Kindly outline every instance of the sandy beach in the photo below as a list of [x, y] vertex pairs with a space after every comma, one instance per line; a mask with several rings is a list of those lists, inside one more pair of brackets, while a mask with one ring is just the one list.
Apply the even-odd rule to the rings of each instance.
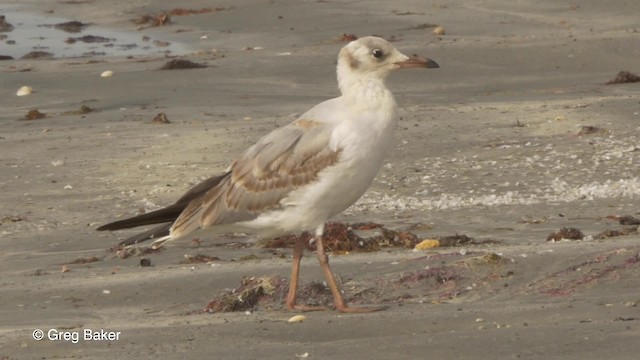
[[[638, 359], [640, 331], [640, 82], [608, 84], [622, 70], [640, 75], [640, 4], [632, 1], [393, 1], [187, 1], [178, 3], [171, 1], [0, 1], [0, 55], [13, 58], [0, 61], [0, 107], [0, 359], [218, 358], [222, 359]], [[330, 260], [351, 304], [387, 304], [386, 312], [344, 315], [331, 311], [305, 313], [305, 322], [287, 323], [293, 315], [283, 304], [291, 262], [291, 249], [244, 242], [242, 237], [174, 243], [163, 251], [143, 255], [113, 251], [118, 242], [137, 231], [96, 232], [98, 225], [168, 205], [196, 183], [223, 171], [231, 160], [268, 131], [288, 123], [315, 104], [338, 95], [335, 74], [336, 53], [346, 44], [347, 35], [377, 35], [391, 41], [401, 52], [434, 58], [441, 69], [395, 72], [388, 81], [402, 113], [393, 148], [369, 192], [335, 220], [351, 224], [372, 222], [398, 232], [411, 232], [419, 240], [459, 236], [475, 240], [418, 251], [408, 247], [384, 247], [375, 251], [336, 251]], [[212, 300], [256, 279], [281, 284], [249, 310], [233, 312], [202, 311]], [[323, 276], [314, 254], [306, 252], [300, 278], [307, 290], [322, 286]], [[175, 59], [188, 60], [203, 68], [160, 70]], [[549, 235], [570, 228], [580, 239], [547, 241]], [[305, 301], [325, 303], [328, 295], [307, 291]], [[54, 26], [71, 21], [81, 22], [77, 33]], [[15, 96], [23, 85], [32, 88], [28, 96]], [[378, 235], [377, 229], [356, 232], [363, 236]], [[161, 112], [170, 123], [152, 121]], [[188, 261], [199, 255], [209, 256], [205, 261]], [[444, 34], [434, 35], [435, 26], [444, 27]]]

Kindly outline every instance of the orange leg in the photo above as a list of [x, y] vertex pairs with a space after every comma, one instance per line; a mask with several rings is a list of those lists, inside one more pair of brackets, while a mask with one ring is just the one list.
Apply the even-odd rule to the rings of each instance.
[[362, 313], [378, 311], [386, 309], [388, 308], [386, 306], [372, 307], [348, 307], [345, 303], [341, 293], [337, 285], [333, 274], [329, 266], [328, 256], [325, 254], [322, 236], [316, 236], [317, 254], [319, 261], [326, 278], [329, 287], [334, 297], [334, 303], [337, 311], [345, 313]]
[[300, 264], [306, 245], [305, 237], [300, 236], [295, 242], [293, 255], [292, 270], [289, 289], [287, 297], [285, 301], [287, 306], [291, 310], [310, 311], [327, 310], [323, 307], [315, 307], [296, 304], [296, 299], [299, 275], [299, 270]]

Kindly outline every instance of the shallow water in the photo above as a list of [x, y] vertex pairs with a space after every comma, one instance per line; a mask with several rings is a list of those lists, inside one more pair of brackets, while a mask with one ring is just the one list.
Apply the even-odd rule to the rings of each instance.
[[[8, 32], [0, 32], [0, 36], [7, 38], [0, 40], [0, 55], [11, 56], [15, 59], [19, 59], [23, 56], [33, 51], [43, 51], [52, 53], [54, 58], [125, 56], [134, 55], [180, 54], [190, 51], [186, 45], [173, 42], [165, 46], [156, 46], [152, 41], [156, 39], [143, 40], [144, 33], [119, 31], [93, 25], [86, 26], [79, 32], [71, 33], [54, 27], [55, 24], [68, 22], [73, 20], [82, 21], [82, 19], [69, 19], [53, 16], [44, 16], [20, 11], [20, 6], [10, 6], [2, 5], [0, 9], [0, 15], [6, 16], [6, 22], [13, 25], [13, 30]], [[108, 41], [88, 43], [78, 39], [73, 43], [67, 43], [69, 38], [79, 38], [89, 35], [108, 39]]]

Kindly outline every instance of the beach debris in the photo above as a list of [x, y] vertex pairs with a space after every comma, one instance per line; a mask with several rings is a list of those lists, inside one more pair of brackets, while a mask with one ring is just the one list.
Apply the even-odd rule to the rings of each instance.
[[95, 109], [85, 105], [81, 105], [79, 109], [71, 111], [63, 112], [62, 115], [82, 115], [95, 111]]
[[91, 256], [93, 257], [83, 258], [79, 258], [69, 262], [65, 263], [67, 265], [73, 265], [86, 264], [100, 261], [102, 260], [95, 256]]
[[61, 271], [59, 272], [64, 273], [71, 271], [69, 267], [67, 266], [69, 265], [64, 265], [61, 267]]
[[579, 229], [571, 227], [564, 227], [559, 230], [548, 235], [546, 241], [560, 241], [564, 239], [567, 240], [581, 240], [585, 238], [585, 235]]
[[28, 86], [23, 86], [19, 88], [16, 94], [18, 96], [23, 96], [30, 95], [33, 91], [32, 87]]
[[89, 26], [89, 24], [83, 23], [79, 21], [69, 21], [67, 22], [59, 23], [52, 26], [56, 29], [70, 33], [77, 33], [81, 32], [84, 28]]
[[137, 25], [143, 25], [147, 24], [151, 27], [156, 27], [171, 23], [171, 19], [165, 11], [155, 14], [144, 14], [131, 21]]
[[441, 26], [437, 26], [432, 30], [432, 34], [438, 36], [445, 35], [445, 28]]
[[206, 68], [208, 65], [193, 62], [189, 60], [181, 59], [173, 59], [161, 67], [160, 70], [176, 70], [189, 69]]
[[86, 43], [105, 43], [115, 41], [115, 39], [103, 37], [102, 36], [90, 35], [83, 35], [85, 36], [77, 37], [70, 37], [65, 40], [65, 43], [69, 44], [73, 44], [78, 41]]
[[238, 258], [237, 261], [246, 261], [255, 260], [259, 260], [261, 259], [258, 255], [254, 254], [247, 254], [249, 255], [245, 255]]
[[553, 296], [567, 296], [573, 294], [581, 288], [592, 287], [594, 283], [601, 284], [605, 284], [611, 282], [615, 282], [621, 279], [628, 279], [631, 274], [625, 274], [624, 272], [633, 269], [635, 272], [640, 264], [640, 255], [637, 251], [637, 248], [618, 248], [608, 250], [604, 252], [592, 255], [594, 257], [578, 262], [568, 262], [565, 267], [557, 271], [551, 273], [547, 273], [526, 285], [527, 292], [547, 294]]
[[9, 32], [13, 30], [14, 29], [13, 25], [7, 22], [6, 19], [5, 15], [0, 15], [0, 32]]
[[49, 52], [43, 51], [32, 51], [22, 56], [21, 59], [31, 59], [29, 60], [38, 59], [50, 59], [54, 58], [54, 54]]
[[71, 111], [64, 114], [68, 115], [82, 115], [95, 111], [95, 109], [85, 105], [81, 105], [79, 109], [75, 111]]
[[615, 78], [605, 83], [607, 85], [621, 84], [630, 83], [640, 82], [640, 76], [637, 75], [628, 71], [620, 71], [616, 76]]
[[594, 239], [605, 239], [611, 237], [616, 237], [629, 235], [634, 234], [638, 234], [638, 228], [636, 227], [628, 227], [630, 228], [625, 228], [621, 230], [614, 230], [608, 229], [603, 231], [599, 233], [594, 236]]
[[598, 127], [589, 125], [584, 125], [582, 126], [581, 126], [579, 131], [575, 134], [578, 136], [584, 136], [598, 134], [605, 134], [609, 133], [609, 131], [603, 128]]
[[492, 264], [497, 264], [503, 261], [503, 257], [498, 254], [494, 253], [488, 253], [484, 255], [481, 258], [484, 262]]
[[440, 246], [445, 247], [454, 247], [463, 245], [467, 245], [474, 244], [472, 245], [487, 244], [494, 244], [499, 242], [495, 240], [489, 240], [491, 239], [485, 240], [477, 241], [473, 238], [463, 234], [455, 234], [451, 235], [436, 237], [439, 241]]
[[162, 113], [159, 113], [153, 118], [152, 123], [157, 124], [171, 124], [171, 123], [164, 112], [160, 112]]
[[125, 259], [132, 256], [143, 256], [160, 252], [164, 251], [164, 247], [157, 248], [137, 246], [136, 247], [130, 246], [124, 246], [118, 245], [118, 246], [110, 248], [109, 251], [116, 254], [116, 256], [122, 259]]
[[[371, 222], [350, 224], [338, 222], [327, 222], [325, 229], [324, 242], [327, 250], [344, 254], [351, 252], [369, 252], [378, 251], [384, 248], [396, 247], [410, 249], [415, 249], [421, 241], [416, 234], [409, 231], [399, 231], [388, 229], [381, 224]], [[496, 240], [478, 240], [462, 234], [442, 236], [426, 240], [437, 240], [440, 247], [451, 247], [465, 245], [475, 245], [500, 243]], [[298, 236], [288, 235], [267, 240], [263, 245], [267, 248], [277, 248], [292, 247]], [[302, 233], [302, 240], [308, 243], [311, 238], [310, 233]], [[314, 247], [307, 246], [311, 251]], [[422, 246], [428, 246], [426, 241]], [[431, 246], [436, 244], [431, 242]]]
[[171, 45], [171, 43], [166, 41], [156, 40], [154, 40], [153, 43], [155, 46], [160, 47], [167, 47]]
[[5, 60], [13, 60], [15, 59], [11, 56], [5, 55], [0, 55], [0, 61]]
[[424, 30], [438, 27], [438, 25], [436, 24], [427, 23], [424, 23], [420, 24], [411, 26], [404, 30]]
[[303, 315], [295, 315], [287, 320], [288, 323], [298, 323], [302, 322], [306, 320], [306, 317]]
[[112, 292], [110, 290], [106, 289], [105, 289], [101, 292], [104, 294], [109, 294]]
[[219, 257], [201, 254], [192, 255], [186, 254], [184, 255], [185, 259], [182, 263], [184, 264], [203, 263], [209, 263], [214, 261], [218, 261], [222, 260]]
[[24, 221], [28, 220], [26, 216], [20, 215], [8, 215], [10, 216], [5, 216], [1, 218], [0, 219], [0, 225], [2, 225], [4, 223], [12, 223]]
[[254, 310], [262, 298], [274, 295], [276, 293], [283, 290], [287, 282], [283, 277], [270, 277], [264, 276], [262, 277], [244, 277], [241, 281], [240, 285], [234, 289], [216, 297], [207, 304], [204, 311], [208, 313], [245, 311]]
[[95, 109], [91, 108], [86, 105], [80, 105], [80, 107], [78, 110], [66, 111], [61, 114], [64, 115], [82, 115], [87, 114], [91, 112], [95, 111]]
[[305, 358], [309, 357], [309, 353], [308, 352], [304, 352], [306, 353], [298, 354], [296, 352], [295, 356], [299, 358]]
[[336, 40], [342, 42], [349, 42], [357, 40], [359, 38], [354, 34], [350, 34], [344, 33], [339, 36], [338, 36]]
[[398, 16], [418, 15], [425, 15], [424, 13], [420, 12], [409, 11], [405, 11], [393, 10], [391, 13]]
[[544, 223], [549, 220], [546, 216], [536, 217], [530, 216], [526, 216], [525, 214], [517, 223], [526, 224], [540, 224]]
[[458, 268], [447, 266], [436, 266], [432, 267], [429, 267], [408, 273], [402, 273], [400, 277], [393, 282], [396, 284], [402, 284], [423, 282], [429, 280], [433, 281], [436, 284], [441, 285], [451, 281], [461, 279], [460, 269]]
[[29, 110], [25, 116], [25, 117], [22, 118], [22, 120], [33, 120], [42, 119], [47, 117], [47, 115], [46, 113], [42, 113], [37, 109], [34, 108], [34, 109]]
[[426, 250], [435, 248], [440, 247], [440, 241], [436, 239], [427, 239], [423, 240], [419, 243], [415, 245], [414, 250]]
[[145, 257], [141, 258], [139, 263], [140, 265], [140, 267], [150, 267], [151, 265], [151, 260], [149, 258]]
[[105, 70], [107, 71], [103, 71], [100, 75], [100, 77], [104, 78], [108, 77], [112, 77], [114, 73], [110, 70]]
[[209, 13], [222, 11], [232, 9], [230, 8], [221, 7], [218, 7], [214, 8], [191, 9], [179, 8], [175, 8], [169, 11], [169, 14], [173, 16], [180, 16], [195, 15]]
[[622, 225], [640, 225], [640, 219], [634, 217], [629, 215], [623, 216], [615, 216], [611, 215], [613, 216], [607, 216], [607, 219], [616, 220]]
[[[88, 51], [90, 52], [85, 52], [80, 55], [83, 57], [90, 57], [101, 56], [105, 56], [106, 54], [106, 52], [96, 51]], [[90, 60], [86, 62], [89, 63], [92, 61]]]

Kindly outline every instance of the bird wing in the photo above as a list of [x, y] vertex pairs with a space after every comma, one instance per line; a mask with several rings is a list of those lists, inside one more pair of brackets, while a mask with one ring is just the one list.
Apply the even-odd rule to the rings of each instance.
[[330, 147], [331, 128], [330, 124], [307, 119], [299, 119], [292, 123], [273, 131], [262, 138], [254, 145], [245, 151], [231, 166], [230, 174], [201, 196], [191, 201], [171, 227], [171, 238], [178, 238], [200, 228], [252, 220], [256, 218], [263, 212], [282, 208], [281, 200], [288, 196], [292, 191], [316, 180], [320, 171], [338, 162], [341, 150]]
[[218, 185], [224, 177], [230, 175], [229, 172], [219, 176], [214, 176], [205, 180], [193, 187], [182, 196], [173, 204], [164, 208], [151, 212], [143, 214], [130, 218], [106, 224], [97, 228], [98, 231], [126, 229], [145, 225], [166, 223], [175, 221], [188, 205], [191, 201], [200, 197], [206, 193], [210, 189]]

